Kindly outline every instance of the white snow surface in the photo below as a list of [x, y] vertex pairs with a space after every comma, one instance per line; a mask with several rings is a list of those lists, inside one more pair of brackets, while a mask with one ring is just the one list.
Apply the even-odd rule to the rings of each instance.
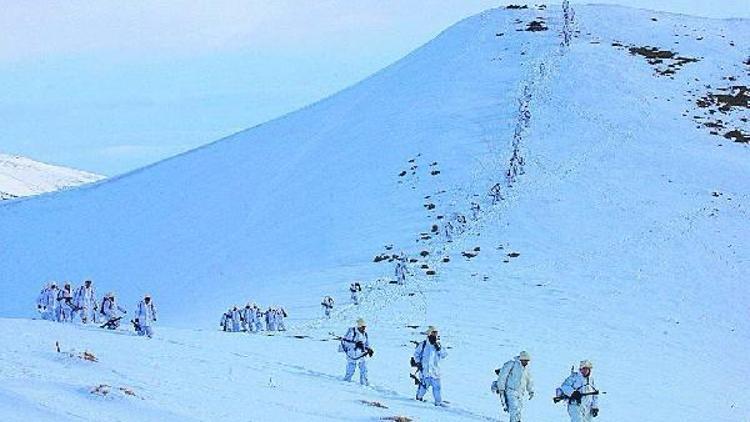
[[[528, 402], [524, 421], [567, 421], [565, 409], [550, 398], [577, 361], [591, 358], [602, 395], [600, 421], [749, 421], [750, 265], [750, 149], [696, 126], [696, 98], [717, 87], [749, 83], [750, 23], [746, 20], [713, 20], [609, 6], [575, 6], [577, 34], [569, 47], [561, 46], [562, 13], [558, 5], [542, 10], [490, 10], [460, 22], [402, 60], [349, 89], [299, 111], [174, 158], [103, 183], [0, 206], [0, 239], [14, 239], [0, 247], [0, 420], [340, 420], [370, 420], [399, 414], [423, 421], [498, 420], [499, 404], [489, 390], [495, 368], [524, 348], [530, 352], [538, 397]], [[40, 285], [49, 280], [80, 280], [92, 277], [100, 294], [113, 289], [130, 310], [145, 291], [151, 292], [161, 313], [154, 340], [136, 337], [124, 329], [116, 332], [29, 320]], [[448, 357], [442, 364], [445, 410], [414, 401], [407, 360], [427, 323], [439, 326]], [[283, 304], [291, 313], [288, 333], [274, 336], [215, 332], [226, 305], [249, 301]], [[375, 355], [369, 363], [371, 388], [341, 382], [345, 362], [329, 333], [342, 334], [359, 315], [367, 319]], [[658, 75], [647, 60], [611, 43], [669, 49], [700, 61], [685, 63], [672, 77]], [[405, 287], [390, 285], [394, 263], [372, 261], [375, 254], [403, 252], [416, 259]], [[483, 211], [450, 241], [429, 231], [459, 213], [470, 216], [470, 202], [480, 202]], [[364, 284], [362, 305], [348, 305], [347, 284], [357, 279]], [[338, 300], [332, 320], [322, 320], [319, 301], [327, 293]], [[749, 133], [742, 109], [722, 118]], [[539, 16], [545, 19], [548, 31], [517, 31]], [[486, 192], [500, 182], [504, 199], [493, 206]], [[505, 175], [513, 162], [523, 170], [509, 188]], [[89, 392], [100, 383], [113, 387], [105, 399]], [[86, 363], [75, 356], [87, 349], [100, 360]], [[361, 400], [380, 402], [389, 409], [366, 406]], [[437, 272], [428, 277], [422, 264]]]
[[102, 180], [104, 177], [99, 175], [69, 168], [42, 163], [25, 157], [0, 153], [0, 201], [16, 198], [36, 195], [73, 187]]

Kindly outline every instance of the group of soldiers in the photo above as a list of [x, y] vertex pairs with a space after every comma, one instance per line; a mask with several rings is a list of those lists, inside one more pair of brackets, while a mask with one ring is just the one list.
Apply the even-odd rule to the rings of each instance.
[[[491, 391], [498, 395], [503, 411], [508, 414], [510, 422], [521, 422], [524, 398], [532, 399], [535, 393], [533, 381], [529, 368], [531, 357], [527, 351], [521, 351], [519, 355], [504, 363], [501, 368], [496, 369], [497, 379], [491, 384]], [[418, 343], [410, 360], [410, 364], [413, 370], [410, 375], [417, 387], [415, 399], [423, 402], [427, 391], [432, 390], [435, 406], [445, 406], [441, 393], [441, 379], [440, 362], [447, 357], [447, 353], [441, 344], [438, 328], [430, 325], [425, 332], [426, 338]], [[580, 362], [578, 371], [573, 370], [556, 391], [554, 402], [566, 401], [571, 422], [589, 422], [599, 414], [598, 396], [600, 392], [596, 387], [592, 374], [593, 365], [588, 359]], [[339, 352], [345, 353], [347, 363], [344, 381], [351, 381], [357, 368], [359, 369], [359, 382], [363, 385], [369, 385], [367, 366], [367, 359], [372, 358], [374, 354], [367, 331], [367, 325], [361, 317], [340, 339]]]
[[229, 308], [222, 316], [220, 322], [220, 328], [226, 332], [242, 332], [277, 331], [286, 331], [284, 320], [289, 315], [284, 308], [280, 306], [271, 306], [264, 312], [260, 306], [255, 303], [249, 302], [243, 309], [236, 306]]
[[[91, 280], [85, 280], [83, 284], [75, 290], [68, 281], [60, 288], [55, 281], [44, 286], [36, 300], [37, 309], [42, 319], [60, 322], [73, 322], [77, 320], [84, 324], [92, 323], [99, 324], [101, 328], [114, 329], [118, 328], [123, 317], [128, 312], [118, 304], [114, 293], [110, 292], [104, 295], [101, 301], [97, 300], [95, 289]], [[142, 336], [153, 337], [153, 324], [156, 320], [156, 309], [150, 295], [146, 294], [137, 305], [135, 316], [131, 321], [137, 334]]]

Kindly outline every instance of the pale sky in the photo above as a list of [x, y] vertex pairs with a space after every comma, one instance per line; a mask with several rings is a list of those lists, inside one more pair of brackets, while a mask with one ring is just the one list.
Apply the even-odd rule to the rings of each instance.
[[[395, 61], [462, 18], [508, 2], [477, 0], [318, 0], [175, 0], [153, 1], [2, 0], [0, 18], [0, 151], [111, 175], [122, 173], [201, 145], [298, 108], [340, 90]], [[750, 0], [689, 1], [685, 0], [606, 0], [599, 3], [612, 3], [712, 17], [750, 17]]]

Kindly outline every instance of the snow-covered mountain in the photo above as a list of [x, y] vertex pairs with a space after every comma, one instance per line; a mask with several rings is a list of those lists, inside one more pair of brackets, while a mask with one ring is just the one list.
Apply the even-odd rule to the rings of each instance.
[[[576, 6], [566, 20], [560, 6], [490, 10], [460, 22], [403, 59], [353, 87], [299, 111], [133, 173], [87, 187], [0, 206], [0, 239], [14, 239], [0, 248], [0, 317], [0, 340], [9, 346], [0, 351], [0, 404], [4, 421], [50, 414], [61, 419], [217, 420], [221, 419], [363, 420], [398, 415], [427, 420], [486, 420], [498, 417], [499, 405], [489, 390], [494, 368], [523, 348], [531, 352], [538, 397], [528, 403], [525, 420], [566, 420], [565, 410], [548, 400], [575, 361], [592, 358], [599, 386], [608, 392], [602, 399], [601, 421], [736, 421], [749, 419], [750, 292], [745, 284], [750, 274], [750, 162], [747, 158], [750, 21], [714, 20], [609, 6]], [[114, 289], [129, 308], [149, 290], [161, 311], [154, 340], [21, 319], [32, 315], [32, 301], [44, 281], [94, 279], [100, 293]], [[425, 324], [438, 324], [449, 355], [443, 365], [443, 395], [452, 403], [447, 410], [416, 402], [406, 362]], [[248, 301], [287, 306], [291, 336], [248, 336], [212, 332], [227, 305]], [[376, 354], [370, 363], [371, 389], [342, 384], [343, 359], [329, 333], [342, 333], [359, 315], [367, 319]], [[409, 257], [411, 274], [404, 288], [391, 284], [395, 256], [403, 251]], [[332, 293], [339, 303], [332, 320], [320, 320], [319, 299]], [[362, 306], [348, 305], [346, 285], [360, 279], [365, 287]], [[100, 383], [116, 390], [104, 400], [88, 392]], [[98, 363], [81, 361], [75, 355], [86, 348], [98, 355]], [[53, 341], [59, 341], [72, 355], [54, 352]], [[360, 400], [382, 402], [388, 409], [364, 405]]]
[[105, 178], [102, 176], [78, 170], [48, 164], [32, 160], [28, 158], [14, 155], [0, 154], [0, 201], [21, 197], [31, 196], [77, 186], [98, 181]]

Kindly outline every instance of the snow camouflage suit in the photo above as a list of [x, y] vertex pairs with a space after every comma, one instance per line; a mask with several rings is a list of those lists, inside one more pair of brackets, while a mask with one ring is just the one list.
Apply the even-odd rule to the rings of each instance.
[[330, 317], [334, 304], [334, 300], [331, 296], [326, 296], [322, 299], [321, 304], [322, 308], [323, 306], [324, 316], [326, 317]]
[[97, 301], [95, 291], [93, 284], [87, 288], [84, 284], [77, 289], [73, 297], [73, 305], [79, 309], [74, 310], [74, 314], [80, 315], [82, 322], [86, 323], [90, 321], [96, 322], [97, 307]]
[[[369, 385], [367, 366], [366, 360], [367, 358], [367, 351], [370, 347], [369, 338], [368, 334], [360, 332], [355, 326], [348, 329], [339, 346], [339, 351], [345, 352], [347, 359], [346, 373], [344, 379], [346, 381], [351, 381], [357, 366], [359, 367], [360, 385]], [[361, 341], [362, 347], [356, 345]]]
[[64, 287], [58, 291], [57, 297], [56, 299], [58, 303], [57, 304], [58, 309], [56, 318], [58, 322], [72, 322], [73, 303], [72, 288], [68, 285], [66, 286], [69, 288]]
[[47, 320], [54, 320], [57, 312], [57, 300], [58, 288], [54, 285], [49, 285], [43, 289], [37, 299], [37, 306], [40, 311], [42, 319]]
[[241, 311], [237, 307], [233, 307], [229, 314], [229, 322], [231, 322], [231, 326], [229, 331], [235, 332], [239, 332], [241, 328]]
[[396, 264], [395, 268], [394, 273], [397, 283], [397, 284], [401, 285], [405, 284], [406, 274], [406, 266], [403, 261], [398, 261]]
[[246, 332], [251, 332], [256, 331], [257, 325], [256, 319], [257, 317], [257, 312], [256, 308], [252, 305], [248, 304], [242, 311], [242, 325]]
[[[571, 422], [591, 422], [593, 418], [591, 409], [598, 409], [598, 395], [582, 396], [580, 405], [573, 400], [569, 400], [567, 409]], [[591, 374], [585, 378], [579, 371], [570, 375], [563, 383], [560, 388], [565, 395], [569, 397], [574, 391], [579, 391], [582, 393], [590, 393], [596, 391], [595, 383]]]
[[138, 320], [140, 327], [138, 334], [142, 336], [146, 334], [150, 339], [153, 335], [152, 323], [156, 321], [156, 308], [152, 299], [148, 304], [144, 299], [139, 302], [136, 310], [135, 317]]
[[359, 295], [362, 291], [361, 287], [359, 283], [352, 283], [349, 289], [350, 291], [350, 296], [353, 304], [358, 305], [359, 303]]
[[528, 368], [523, 366], [520, 361], [520, 357], [516, 356], [515, 358], [505, 363], [500, 370], [497, 381], [497, 388], [502, 396], [500, 400], [505, 400], [505, 405], [509, 414], [510, 422], [519, 422], [522, 420], [523, 400], [522, 400], [527, 391], [530, 397], [534, 395], [534, 387], [532, 377]]
[[116, 304], [116, 301], [114, 297], [106, 296], [102, 300], [100, 312], [105, 318], [105, 322], [112, 322], [114, 323], [106, 328], [115, 329], [119, 324], [114, 322], [115, 320], [123, 314], [128, 313], [125, 309], [120, 306]]
[[441, 388], [440, 373], [439, 362], [447, 356], [447, 352], [442, 348], [438, 351], [435, 345], [431, 344], [428, 340], [425, 340], [416, 347], [413, 358], [420, 366], [420, 383], [416, 395], [417, 400], [422, 400], [429, 387], [432, 387], [432, 393], [435, 400], [435, 405], [442, 405]]

